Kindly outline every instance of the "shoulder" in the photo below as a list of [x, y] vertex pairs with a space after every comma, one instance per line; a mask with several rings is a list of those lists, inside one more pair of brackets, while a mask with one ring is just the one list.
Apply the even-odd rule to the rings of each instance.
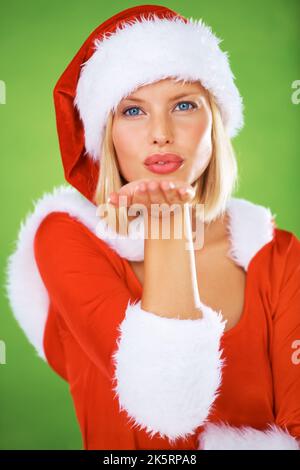
[[300, 242], [297, 236], [292, 232], [281, 228], [275, 227], [272, 241], [263, 247], [259, 252], [255, 258], [256, 261], [252, 264], [252, 273], [256, 282], [261, 282], [265, 289], [270, 294], [269, 301], [273, 312], [275, 312], [278, 304], [286, 303], [286, 307], [290, 299], [299, 295], [300, 291]]
[[[116, 254], [122, 257], [136, 261], [142, 260], [144, 255], [144, 241], [142, 236], [137, 238], [135, 236], [118, 236], [98, 214], [98, 207], [91, 202], [79, 193], [75, 188], [66, 185], [62, 185], [53, 189], [53, 191], [45, 194], [35, 203], [33, 212], [27, 217], [19, 234], [20, 244], [24, 245], [23, 240], [31, 244], [36, 234], [41, 242], [42, 237], [44, 243], [50, 239], [50, 232], [54, 238], [59, 236], [66, 239], [73, 230], [72, 241], [76, 236], [85, 240], [89, 237], [106, 251], [111, 253], [114, 258]], [[141, 218], [131, 223], [132, 228], [135, 233], [135, 226], [139, 226]]]
[[67, 229], [69, 227], [85, 229], [89, 229], [93, 234], [98, 219], [96, 213], [96, 206], [81, 195], [76, 189], [66, 185], [62, 185], [54, 188], [51, 192], [44, 193], [38, 200], [34, 202], [34, 207], [32, 212], [26, 218], [24, 225], [31, 233], [40, 232], [45, 232], [46, 228], [53, 231], [58, 230], [63, 226]]
[[296, 234], [277, 225], [276, 216], [270, 208], [247, 200], [235, 198], [231, 203], [231, 230], [234, 252], [234, 259], [238, 260], [242, 266], [251, 267], [251, 281], [260, 286], [260, 292], [268, 293], [269, 303], [274, 313], [278, 305], [289, 304], [292, 298], [299, 303], [300, 285], [300, 240]]
[[98, 243], [104, 249], [110, 248], [97, 234], [97, 228], [101, 223], [97, 213], [97, 207], [82, 195], [73, 187], [66, 185], [62, 185], [53, 188], [51, 192], [46, 192], [39, 198], [33, 202], [33, 208], [21, 222], [18, 236], [16, 252], [23, 253], [32, 251], [36, 246], [43, 247], [55, 248], [55, 241], [57, 250], [65, 243], [71, 243], [81, 241]]
[[272, 291], [272, 317], [276, 324], [281, 324], [284, 332], [287, 327], [293, 325], [294, 330], [299, 327], [300, 284], [300, 240], [293, 232], [275, 227], [275, 237], [272, 245], [271, 258], [271, 262], [267, 268], [269, 272], [269, 284]]
[[228, 225], [231, 244], [230, 251], [230, 256], [235, 262], [246, 270], [248, 269], [250, 263], [257, 259], [262, 250], [271, 243], [274, 237], [275, 217], [270, 208], [243, 198], [231, 197], [226, 206], [229, 224]]
[[21, 221], [13, 252], [7, 258], [5, 269], [5, 292], [13, 314], [41, 358], [45, 359], [43, 344], [43, 333], [46, 322], [50, 296], [48, 287], [55, 284], [59, 289], [62, 279], [72, 280], [72, 275], [79, 272], [84, 274], [91, 279], [93, 275], [91, 271], [100, 275], [106, 267], [122, 274], [122, 267], [119, 260], [104, 242], [95, 235], [95, 230], [98, 220], [96, 213], [96, 207], [71, 187], [61, 186], [56, 188], [50, 193], [46, 193], [34, 203], [34, 209]]
[[111, 250], [108, 244], [103, 240], [95, 235], [87, 225], [75, 216], [67, 212], [61, 212], [53, 211], [45, 215], [41, 220], [34, 234], [33, 241], [33, 250], [35, 259], [40, 269], [44, 266], [50, 266], [53, 272], [63, 271], [69, 266], [75, 267], [80, 264], [82, 266], [96, 261], [101, 266], [105, 263], [113, 264], [118, 263], [118, 258]]
[[67, 212], [60, 212], [55, 210], [48, 213], [41, 218], [34, 234], [34, 244], [38, 244], [40, 242], [50, 242], [51, 240], [57, 243], [69, 240], [70, 242], [70, 236], [72, 236], [72, 240], [80, 238], [83, 239], [87, 237], [91, 237], [92, 233], [90, 229], [79, 219]]
[[274, 234], [274, 243], [279, 254], [290, 255], [292, 254], [298, 257], [300, 253], [300, 240], [298, 236], [293, 232], [279, 227], [275, 227]]
[[275, 228], [275, 233], [273, 246], [274, 258], [274, 269], [280, 272], [282, 284], [289, 280], [292, 276], [297, 275], [299, 282], [300, 287], [300, 241], [297, 235], [294, 233], [285, 229]]
[[232, 247], [231, 250], [231, 255], [236, 262], [247, 269], [250, 263], [260, 267], [264, 266], [267, 269], [271, 269], [270, 262], [276, 270], [280, 270], [286, 260], [294, 258], [294, 264], [299, 258], [300, 241], [295, 234], [277, 226], [276, 215], [269, 207], [262, 204], [258, 204], [246, 199], [233, 197], [229, 200], [227, 208], [229, 219], [230, 235]]

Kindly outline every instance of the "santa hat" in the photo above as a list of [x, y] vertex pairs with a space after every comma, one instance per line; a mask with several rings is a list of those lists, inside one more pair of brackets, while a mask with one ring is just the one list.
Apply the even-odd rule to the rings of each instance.
[[210, 27], [206, 26], [202, 20], [187, 19], [167, 7], [155, 5], [142, 5], [123, 10], [100, 25], [91, 33], [59, 79], [54, 89], [54, 97], [58, 135], [66, 180], [92, 202], [94, 197], [101, 161], [101, 148], [106, 123], [109, 112], [115, 110], [120, 100], [139, 87], [169, 77], [185, 80], [198, 80], [213, 95], [220, 110], [222, 119], [229, 137], [234, 137], [243, 126], [243, 106], [242, 99], [234, 82], [234, 76], [230, 68], [227, 54], [218, 47], [221, 40], [214, 35]]

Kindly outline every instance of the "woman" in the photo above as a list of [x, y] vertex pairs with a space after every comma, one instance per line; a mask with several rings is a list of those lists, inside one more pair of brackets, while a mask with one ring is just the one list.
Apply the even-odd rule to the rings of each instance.
[[[66, 180], [72, 185], [59, 187], [39, 200], [20, 231], [17, 249], [9, 258], [7, 289], [13, 312], [38, 353], [69, 385], [86, 449], [299, 449], [300, 430], [299, 319], [300, 243], [294, 234], [276, 227], [270, 209], [232, 196], [237, 179], [236, 161], [230, 139], [243, 127], [243, 107], [226, 55], [219, 47], [219, 39], [200, 21], [187, 20], [164, 6], [145, 5], [127, 9], [107, 20], [90, 35], [60, 78], [54, 91], [58, 135]], [[166, 219], [170, 224], [167, 237], [161, 228]], [[182, 236], [175, 236], [175, 228], [179, 224]]]

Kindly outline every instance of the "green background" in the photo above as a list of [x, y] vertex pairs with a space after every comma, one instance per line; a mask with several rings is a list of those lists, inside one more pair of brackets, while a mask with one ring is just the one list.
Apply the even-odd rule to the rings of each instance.
[[[134, 1], [104, 2], [93, 0], [77, 1], [20, 1], [2, 2], [0, 14], [0, 79], [6, 83], [6, 104], [0, 105], [1, 191], [2, 214], [1, 233], [1, 292], [0, 339], [6, 343], [6, 364], [0, 365], [0, 449], [82, 449], [82, 441], [67, 383], [62, 380], [37, 356], [12, 315], [3, 288], [5, 266], [7, 257], [13, 250], [20, 222], [33, 207], [33, 201], [64, 181], [56, 131], [52, 91], [57, 80], [90, 33], [102, 22], [119, 11], [143, 3]], [[222, 40], [221, 48], [229, 52], [230, 63], [245, 104], [245, 128], [233, 141], [238, 160], [240, 178], [239, 189], [236, 195], [269, 207], [276, 216], [277, 225], [300, 236], [299, 192], [300, 157], [299, 153], [300, 135], [299, 129], [300, 105], [293, 104], [291, 100], [293, 82], [300, 79], [300, 25], [300, 0], [253, 0], [249, 1], [231, 0], [192, 1], [166, 1], [158, 4], [167, 6], [187, 17], [202, 18]]]

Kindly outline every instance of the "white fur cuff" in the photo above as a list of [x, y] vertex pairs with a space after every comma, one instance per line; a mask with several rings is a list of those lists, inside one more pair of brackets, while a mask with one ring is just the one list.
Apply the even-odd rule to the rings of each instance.
[[218, 388], [221, 382], [221, 372], [225, 359], [221, 358], [222, 351], [219, 350], [220, 339], [223, 333], [226, 321], [223, 323], [221, 314], [202, 304], [203, 317], [198, 319], [184, 319], [163, 317], [141, 309], [141, 300], [134, 304], [128, 303], [125, 318], [119, 327], [120, 333], [118, 348], [113, 357], [116, 368], [114, 380], [117, 384], [114, 389], [119, 399], [120, 412], [124, 408], [135, 425], [144, 428], [151, 433], [151, 437], [158, 432], [162, 438], [167, 437], [172, 443], [178, 438], [184, 438], [193, 433], [197, 427], [201, 425], [208, 416], [211, 406], [218, 395]]
[[289, 432], [274, 424], [269, 424], [269, 429], [263, 431], [250, 427], [244, 426], [240, 428], [221, 423], [221, 424], [208, 423], [199, 437], [199, 449], [202, 450], [299, 450], [299, 444], [296, 439]]

